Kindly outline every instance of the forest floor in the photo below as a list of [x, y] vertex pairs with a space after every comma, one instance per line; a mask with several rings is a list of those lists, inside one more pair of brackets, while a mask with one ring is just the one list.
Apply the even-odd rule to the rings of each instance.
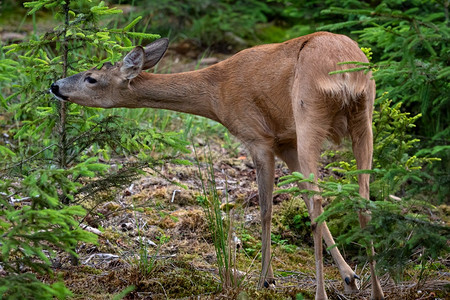
[[[74, 294], [74, 299], [108, 299], [131, 285], [136, 287], [125, 299], [313, 299], [315, 290], [314, 257], [310, 235], [303, 236], [303, 241], [295, 240], [295, 235], [282, 225], [284, 219], [305, 208], [298, 201], [285, 194], [275, 195], [274, 202], [273, 238], [272, 244], [273, 254], [272, 262], [276, 278], [276, 286], [268, 289], [256, 290], [260, 269], [260, 222], [255, 170], [250, 158], [240, 146], [232, 152], [225, 150], [218, 139], [208, 141], [209, 146], [197, 151], [203, 178], [207, 177], [209, 163], [205, 158], [210, 156], [213, 163], [216, 190], [228, 207], [232, 207], [233, 233], [239, 240], [231, 245], [237, 253], [235, 265], [241, 276], [235, 287], [225, 290], [221, 288], [216, 256], [204, 209], [198, 201], [202, 196], [202, 181], [199, 175], [199, 167], [196, 162], [190, 166], [166, 164], [159, 170], [160, 174], [146, 176], [116, 194], [114, 200], [106, 202], [94, 209], [85, 221], [90, 227], [102, 229], [97, 245], [79, 245], [77, 252], [79, 256], [79, 266], [72, 266], [68, 255], [62, 255], [55, 260], [56, 272]], [[445, 299], [445, 292], [450, 281], [449, 273], [428, 270], [419, 284], [418, 272], [413, 272], [407, 281], [396, 282], [386, 274], [380, 278], [387, 299]], [[358, 294], [350, 295], [343, 294], [343, 283], [331, 258], [324, 248], [326, 288], [330, 299], [370, 299], [370, 277], [367, 265], [358, 265], [354, 260], [349, 263], [361, 278], [358, 283], [362, 289]], [[276, 180], [289, 172], [281, 162], [277, 162]]]

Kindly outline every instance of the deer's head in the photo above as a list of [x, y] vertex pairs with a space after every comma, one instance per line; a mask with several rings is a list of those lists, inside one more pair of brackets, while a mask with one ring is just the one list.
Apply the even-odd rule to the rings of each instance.
[[110, 108], [124, 106], [126, 99], [130, 92], [130, 82], [143, 71], [155, 66], [163, 56], [167, 49], [168, 45], [168, 39], [164, 38], [155, 41], [144, 48], [140, 46], [136, 47], [124, 57], [122, 61], [115, 64], [106, 63], [99, 69], [94, 68], [57, 81], [51, 85], [51, 91], [56, 98], [60, 100], [73, 102], [84, 106]]

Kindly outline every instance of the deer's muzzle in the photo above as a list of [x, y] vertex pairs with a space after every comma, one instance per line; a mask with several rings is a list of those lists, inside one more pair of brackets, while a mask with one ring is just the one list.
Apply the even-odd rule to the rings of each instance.
[[69, 99], [68, 97], [61, 94], [59, 90], [59, 86], [57, 84], [53, 83], [51, 86], [50, 90], [53, 95], [59, 100], [62, 100], [67, 101]]

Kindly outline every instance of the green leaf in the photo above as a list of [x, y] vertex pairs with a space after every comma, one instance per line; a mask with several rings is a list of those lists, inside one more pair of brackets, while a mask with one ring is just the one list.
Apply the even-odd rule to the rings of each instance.
[[126, 26], [125, 26], [123, 30], [126, 31], [130, 30], [132, 28], [144, 17], [141, 16], [136, 17], [132, 22], [131, 22]]
[[343, 70], [332, 71], [327, 74], [331, 75], [345, 73], [361, 71], [367, 70], [369, 68], [365, 67], [354, 67], [356, 68], [351, 68]]
[[140, 38], [144, 39], [153, 40], [157, 39], [161, 37], [159, 34], [152, 34], [136, 32], [126, 32], [126, 36], [127, 35], [131, 37]]
[[0, 154], [2, 154], [2, 157], [6, 158], [8, 156], [15, 157], [16, 155], [15, 153], [8, 148], [4, 146], [0, 145]]

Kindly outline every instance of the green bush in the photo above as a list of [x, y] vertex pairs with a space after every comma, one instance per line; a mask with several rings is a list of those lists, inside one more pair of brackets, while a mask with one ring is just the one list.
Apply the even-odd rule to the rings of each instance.
[[421, 142], [409, 150], [410, 154], [428, 155], [442, 158], [441, 162], [434, 164], [423, 171], [427, 172], [435, 178], [434, 184], [427, 185], [431, 187], [430, 192], [437, 193], [436, 203], [448, 200], [450, 181], [450, 177], [448, 173], [450, 157], [450, 129], [448, 125], [450, 118], [450, 85], [448, 80], [450, 69], [448, 62], [450, 58], [449, 52], [450, 31], [448, 25], [448, 3], [437, 1], [383, 1], [372, 9], [356, 9], [334, 8], [324, 11], [327, 15], [336, 14], [348, 16], [349, 21], [325, 26], [321, 29], [342, 30], [348, 33], [348, 27], [359, 30], [352, 31], [359, 36], [358, 41], [363, 45], [370, 45], [374, 53], [374, 59], [378, 68], [374, 75], [377, 85], [378, 93], [389, 92], [389, 97], [396, 103], [402, 102], [405, 110], [415, 115], [422, 114], [413, 132], [415, 137], [419, 137]]
[[[5, 299], [48, 299], [52, 297], [64, 298], [71, 294], [61, 282], [46, 284], [39, 281], [35, 274], [51, 274], [51, 259], [62, 250], [74, 256], [77, 242], [95, 242], [95, 237], [82, 230], [79, 226], [87, 212], [80, 205], [91, 207], [109, 199], [116, 189], [128, 184], [142, 174], [141, 169], [154, 167], [166, 159], [174, 158], [179, 151], [187, 152], [186, 143], [175, 133], [161, 133], [151, 128], [139, 127], [139, 120], [124, 118], [99, 109], [87, 108], [53, 99], [48, 92], [51, 83], [56, 80], [102, 64], [107, 61], [116, 62], [121, 58], [122, 52], [132, 49], [134, 43], [157, 38], [157, 35], [133, 32], [133, 27], [141, 18], [136, 18], [123, 28], [111, 29], [104, 28], [99, 25], [103, 18], [118, 14], [120, 10], [106, 7], [104, 2], [88, 2], [53, 0], [41, 0], [24, 3], [31, 15], [41, 10], [50, 10], [54, 12], [55, 22], [60, 24], [51, 31], [40, 35], [34, 34], [26, 42], [2, 46], [0, 66], [0, 116], [0, 128], [2, 135], [0, 142], [0, 206], [0, 240], [1, 248], [0, 263], [6, 275], [0, 279], [0, 298]], [[135, 163], [120, 163], [122, 156], [135, 157]], [[167, 154], [156, 155], [159, 151]]]
[[408, 154], [441, 158], [441, 162], [436, 162], [421, 170], [435, 179], [422, 187], [432, 194], [434, 203], [441, 203], [449, 200], [450, 190], [450, 176], [448, 172], [450, 165], [450, 129], [449, 125], [450, 111], [449, 56], [450, 32], [448, 24], [448, 3], [444, 1], [393, 1], [385, 0], [376, 2], [323, 0], [305, 1], [295, 1], [277, 0], [276, 2], [283, 4], [280, 16], [288, 30], [287, 38], [293, 37], [319, 30], [327, 30], [348, 35], [357, 41], [361, 46], [371, 47], [377, 71], [373, 73], [377, 86], [378, 97], [387, 91], [394, 104], [403, 103], [402, 109], [415, 115], [421, 114], [411, 135], [413, 139], [419, 138], [420, 142], [408, 150]]

